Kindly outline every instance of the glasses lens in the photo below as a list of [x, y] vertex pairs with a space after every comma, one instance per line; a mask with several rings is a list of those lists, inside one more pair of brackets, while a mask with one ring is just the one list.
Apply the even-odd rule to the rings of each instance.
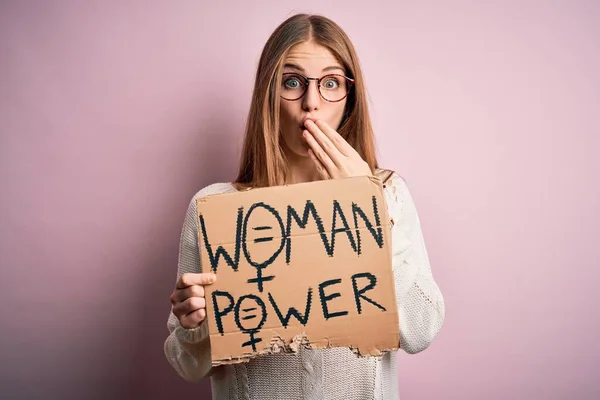
[[345, 76], [341, 75], [330, 75], [323, 77], [320, 81], [320, 91], [322, 96], [327, 100], [333, 102], [338, 101], [344, 98], [348, 93], [350, 85]]
[[282, 79], [281, 95], [284, 99], [293, 100], [300, 98], [304, 94], [306, 87], [306, 83], [303, 77], [295, 74], [283, 74]]

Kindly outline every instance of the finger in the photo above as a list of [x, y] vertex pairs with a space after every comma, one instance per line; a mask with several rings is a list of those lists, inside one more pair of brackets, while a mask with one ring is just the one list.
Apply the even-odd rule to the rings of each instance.
[[333, 177], [337, 175], [335, 172], [338, 168], [325, 150], [321, 146], [316, 140], [315, 138], [308, 130], [303, 131], [303, 135], [313, 153], [325, 169], [330, 177]]
[[311, 148], [308, 151], [309, 155], [315, 164], [317, 171], [323, 180], [330, 179], [330, 177], [326, 169], [323, 165], [318, 159], [315, 155]]
[[334, 129], [328, 124], [324, 121], [320, 120], [315, 121], [317, 126], [329, 139], [338, 150], [344, 155], [348, 157], [358, 154], [354, 148]]
[[178, 289], [182, 289], [194, 285], [206, 285], [214, 283], [216, 280], [216, 275], [212, 273], [184, 273], [179, 277], [176, 287]]
[[206, 306], [205, 298], [201, 297], [191, 297], [177, 304], [173, 308], [173, 313], [177, 316], [182, 317], [201, 309], [205, 308]]
[[[344, 159], [343, 161], [344, 156], [337, 148], [332, 142], [326, 134], [311, 120], [306, 120], [305, 125], [309, 131], [313, 136], [319, 144], [320, 146], [327, 154], [337, 167], [341, 167], [343, 165]], [[319, 153], [315, 152], [317, 155]]]
[[175, 291], [171, 297], [172, 304], [174, 304], [185, 301], [187, 299], [193, 297], [205, 297], [205, 290], [203, 286], [199, 285], [194, 285], [184, 289], [180, 289]]
[[192, 329], [197, 327], [206, 317], [206, 309], [199, 309], [189, 314], [184, 316], [180, 318], [180, 323], [184, 328], [188, 329]]

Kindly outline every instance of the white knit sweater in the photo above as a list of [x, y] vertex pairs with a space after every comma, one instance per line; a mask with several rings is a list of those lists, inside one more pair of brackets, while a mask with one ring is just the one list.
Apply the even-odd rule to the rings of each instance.
[[[388, 353], [380, 358], [359, 358], [346, 348], [337, 348], [318, 350], [304, 349], [292, 354], [277, 354], [256, 358], [246, 363], [211, 368], [210, 346], [207, 325], [204, 321], [198, 328], [188, 330], [182, 327], [171, 311], [167, 325], [170, 333], [164, 344], [164, 351], [169, 362], [181, 377], [189, 381], [195, 381], [210, 376], [213, 399], [260, 400], [282, 399], [289, 400], [303, 399], [384, 400], [398, 399], [396, 352]], [[430, 264], [414, 202], [404, 179], [395, 173], [385, 181], [384, 192], [389, 215], [392, 220], [392, 263], [401, 335], [400, 348], [411, 354], [419, 352], [427, 348], [437, 335], [443, 323], [445, 314], [444, 299], [432, 275]], [[177, 276], [187, 272], [202, 272], [199, 256], [196, 209], [196, 199], [207, 195], [231, 192], [237, 190], [229, 183], [216, 183], [203, 188], [190, 200], [181, 235]]]

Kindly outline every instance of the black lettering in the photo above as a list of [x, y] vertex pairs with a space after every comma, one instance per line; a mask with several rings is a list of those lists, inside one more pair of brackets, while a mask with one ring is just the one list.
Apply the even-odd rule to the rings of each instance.
[[[234, 299], [230, 293], [223, 291], [213, 291], [212, 294], [212, 300], [215, 311], [215, 315], [217, 327], [220, 334], [223, 335], [224, 333], [222, 322], [222, 317], [229, 313], [233, 309], [234, 303]], [[221, 310], [217, 300], [217, 296], [226, 297], [229, 301], [229, 305], [225, 309]]]
[[264, 282], [272, 281], [273, 280], [275, 276], [263, 276], [262, 273], [262, 269], [258, 268], [257, 271], [257, 277], [255, 278], [251, 278], [246, 281], [249, 283], [256, 283], [258, 288], [259, 292], [263, 292], [264, 285]]
[[[250, 294], [248, 295], [241, 296], [235, 306], [234, 313], [236, 324], [241, 331], [249, 335], [249, 340], [243, 343], [241, 347], [252, 346], [252, 351], [256, 351], [256, 343], [262, 342], [262, 338], [255, 337], [255, 334], [259, 332], [266, 320], [267, 314], [265, 305], [261, 298], [255, 295]], [[240, 316], [240, 309], [244, 301], [252, 301], [257, 305], [260, 312], [260, 320], [253, 326], [247, 327], [242, 325], [240, 318], [245, 321], [257, 318], [255, 314], [244, 316]], [[256, 311], [256, 307], [243, 308], [244, 311], [252, 308]]]
[[240, 256], [240, 243], [242, 228], [243, 207], [239, 207], [236, 224], [236, 232], [234, 256], [233, 259], [229, 254], [222, 246], [218, 246], [217, 250], [213, 253], [212, 247], [209, 241], [204, 220], [204, 216], [200, 215], [199, 219], [203, 238], [204, 246], [206, 247], [210, 262], [212, 271], [216, 274], [220, 256], [222, 255], [227, 264], [231, 266], [236, 272], [238, 268]]
[[258, 238], [254, 239], [254, 243], [259, 243], [272, 241], [275, 238], [271, 237], [260, 237], [262, 238]]
[[[353, 275], [351, 279], [352, 279], [353, 291], [358, 313], [361, 314], [362, 308], [360, 300], [361, 298], [366, 301], [374, 305], [379, 308], [383, 311], [387, 310], [382, 306], [373, 300], [364, 295], [365, 292], [374, 288], [378, 279], [373, 274], [365, 272], [364, 273], [358, 273]], [[360, 278], [366, 278], [370, 281], [368, 284], [359, 290], [357, 284], [357, 280]]]
[[349, 311], [341, 311], [330, 313], [327, 305], [327, 301], [329, 301], [333, 299], [341, 296], [342, 295], [338, 292], [327, 295], [326, 296], [324, 292], [324, 288], [328, 286], [340, 283], [342, 279], [334, 279], [323, 282], [319, 284], [319, 291], [321, 303], [323, 311], [323, 314], [326, 319], [347, 315]]
[[363, 210], [356, 203], [352, 203], [352, 208], [357, 239], [357, 253], [361, 255], [361, 239], [360, 232], [358, 224], [358, 217], [360, 216], [363, 220], [366, 227], [373, 237], [380, 248], [383, 248], [383, 234], [381, 226], [379, 213], [378, 211], [376, 198], [375, 196], [372, 197], [373, 211], [375, 221], [375, 226], [368, 218]]
[[304, 316], [301, 315], [296, 308], [290, 307], [287, 312], [285, 318], [282, 314], [270, 292], [268, 295], [270, 301], [276, 313], [284, 328], [287, 328], [290, 319], [292, 315], [304, 326], [308, 321], [309, 316], [311, 308], [312, 298], [312, 288], [308, 288], [307, 301]]
[[296, 210], [289, 204], [287, 208], [287, 222], [285, 235], [286, 239], [286, 263], [289, 264], [291, 256], [291, 238], [292, 218], [301, 229], [305, 229], [309, 221], [309, 217], [311, 215], [316, 224], [322, 241], [328, 254], [330, 247], [323, 223], [317, 211], [313, 202], [307, 199], [303, 212], [302, 218], [301, 219]]
[[[336, 235], [339, 233], [345, 232], [350, 242], [351, 246], [356, 253], [357, 251], [357, 247], [355, 241], [344, 214], [340, 204], [337, 200], [334, 200], [333, 205], [333, 216], [331, 236], [330, 247], [327, 249], [328, 255], [332, 257], [334, 253], [335, 239]], [[343, 227], [337, 228], [336, 220], [338, 215], [340, 217], [343, 225]]]
[[[242, 240], [242, 248], [246, 259], [250, 265], [254, 266], [257, 270], [257, 276], [248, 280], [248, 283], [256, 283], [258, 287], [259, 292], [263, 292], [263, 282], [273, 280], [274, 276], [263, 277], [262, 269], [264, 269], [272, 263], [282, 251], [285, 243], [285, 235], [283, 222], [278, 212], [273, 207], [261, 202], [252, 205], [247, 212], [243, 221]], [[264, 261], [260, 262], [253, 260], [247, 246], [247, 239], [248, 223], [252, 213], [258, 208], [263, 208], [269, 212], [274, 216], [280, 230], [279, 236], [281, 241], [280, 245], [270, 257]], [[274, 236], [259, 238], [254, 241], [256, 243], [272, 240]], [[260, 226], [256, 230], [265, 230], [270, 227]]]

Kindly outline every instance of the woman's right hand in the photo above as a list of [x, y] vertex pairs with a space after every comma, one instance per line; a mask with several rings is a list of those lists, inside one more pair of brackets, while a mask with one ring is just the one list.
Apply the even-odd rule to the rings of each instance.
[[206, 310], [205, 293], [204, 286], [214, 283], [216, 279], [216, 275], [212, 273], [184, 273], [179, 278], [170, 299], [173, 306], [172, 310], [174, 314], [178, 319], [182, 327], [186, 329], [193, 329], [199, 326], [202, 321], [206, 318]]

